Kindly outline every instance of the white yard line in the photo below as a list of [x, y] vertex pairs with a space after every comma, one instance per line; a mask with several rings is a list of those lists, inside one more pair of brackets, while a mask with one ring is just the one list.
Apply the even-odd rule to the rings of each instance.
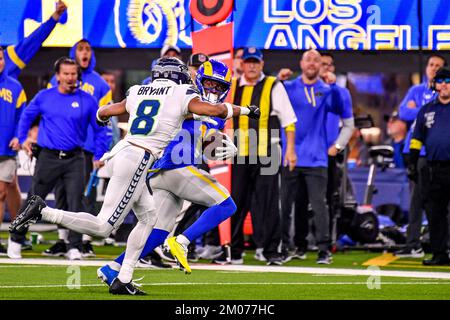
[[[325, 268], [303, 267], [273, 266], [228, 265], [222, 266], [218, 265], [194, 264], [192, 266], [193, 271], [198, 270], [248, 272], [260, 272], [283, 273], [289, 273], [321, 275], [342, 275], [365, 276], [395, 277], [429, 279], [450, 279], [450, 272], [433, 272], [411, 271], [403, 271], [364, 269]], [[23, 259], [0, 259], [0, 264], [31, 265], [49, 265], [70, 266], [74, 265], [81, 266], [102, 266], [108, 261], [96, 260], [86, 260], [74, 261], [54, 259], [41, 259], [25, 258]]]
[[[139, 285], [146, 286], [208, 286], [206, 285], [215, 286], [222, 286], [224, 285], [237, 286], [245, 285], [243, 286], [256, 285], [261, 286], [284, 285], [292, 286], [293, 285], [303, 286], [316, 285], [362, 285], [367, 286], [367, 281], [358, 282], [219, 282], [188, 282], [176, 283], [172, 282], [168, 283], [142, 283]], [[51, 285], [10, 285], [0, 286], [0, 289], [35, 288], [65, 288], [74, 289], [77, 287], [105, 287], [105, 284], [82, 284], [75, 286], [64, 284], [53, 284]], [[408, 282], [388, 282], [382, 281], [380, 285], [450, 285], [450, 282], [432, 282], [428, 281]]]

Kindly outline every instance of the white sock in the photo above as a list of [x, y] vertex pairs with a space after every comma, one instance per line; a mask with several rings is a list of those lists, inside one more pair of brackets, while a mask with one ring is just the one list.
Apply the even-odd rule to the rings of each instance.
[[147, 219], [144, 221], [140, 219], [131, 232], [128, 237], [125, 255], [118, 277], [121, 282], [125, 283], [129, 283], [132, 279], [134, 268], [143, 249], [147, 239], [151, 232], [153, 228], [153, 223], [149, 223]]
[[133, 274], [135, 263], [132, 261], [124, 259], [124, 260], [120, 269], [119, 275], [118, 276], [119, 280], [123, 283], [127, 283], [131, 282]]
[[85, 241], [91, 242], [93, 238], [90, 236], [86, 234], [84, 234], [82, 235], [82, 239], [83, 243]]
[[68, 229], [58, 228], [58, 238], [59, 240], [63, 240], [66, 243], [70, 242], [68, 240], [69, 229], [68, 231]]
[[111, 261], [113, 262], [109, 262], [108, 264], [110, 268], [116, 271], [120, 271], [121, 267], [121, 265], [115, 261]]
[[182, 234], [181, 234], [176, 237], [176, 241], [181, 244], [187, 246], [190, 244], [190, 240]]
[[89, 213], [81, 212], [73, 212], [55, 209], [53, 208], [45, 207], [41, 212], [43, 220], [58, 224], [66, 228], [82, 234], [89, 234], [102, 236], [106, 233], [109, 234], [113, 227], [106, 222], [99, 218]]
[[61, 223], [63, 215], [62, 210], [54, 209], [47, 206], [41, 210], [42, 219], [52, 223], [59, 224]]

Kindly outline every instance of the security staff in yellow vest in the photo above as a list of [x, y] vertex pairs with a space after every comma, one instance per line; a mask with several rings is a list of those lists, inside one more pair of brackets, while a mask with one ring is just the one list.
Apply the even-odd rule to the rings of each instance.
[[[231, 264], [243, 264], [242, 254], [244, 250], [243, 224], [248, 211], [250, 210], [252, 219], [253, 231], [253, 239], [257, 248], [255, 259], [267, 262], [268, 265], [282, 265], [282, 260], [278, 247], [281, 240], [281, 229], [279, 199], [279, 171], [281, 163], [280, 131], [283, 127], [287, 136], [287, 144], [284, 164], [294, 169], [297, 159], [295, 151], [295, 127], [296, 117], [283, 84], [274, 77], [264, 75], [263, 70], [264, 62], [262, 53], [258, 48], [250, 47], [244, 49], [242, 60], [243, 75], [233, 80], [231, 92], [233, 102], [242, 105], [259, 105], [261, 110], [261, 116], [259, 120], [249, 120], [242, 117], [234, 117], [233, 123], [235, 143], [238, 148], [238, 154], [232, 165], [232, 180], [231, 192], [237, 206], [237, 211], [231, 218]], [[222, 264], [227, 263], [226, 253], [213, 261]]]

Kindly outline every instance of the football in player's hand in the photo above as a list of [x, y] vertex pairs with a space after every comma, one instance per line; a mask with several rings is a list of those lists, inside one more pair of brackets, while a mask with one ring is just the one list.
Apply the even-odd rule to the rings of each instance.
[[204, 138], [203, 143], [203, 154], [207, 159], [212, 160], [217, 160], [215, 148], [224, 146], [223, 142], [224, 136], [219, 132], [215, 132], [211, 134]]

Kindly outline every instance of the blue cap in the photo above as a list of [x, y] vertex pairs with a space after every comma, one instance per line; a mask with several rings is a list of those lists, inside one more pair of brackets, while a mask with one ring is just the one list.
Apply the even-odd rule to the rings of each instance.
[[258, 48], [254, 47], [248, 47], [244, 49], [242, 57], [242, 61], [243, 59], [244, 61], [251, 58], [258, 59], [256, 60], [262, 61], [263, 59], [263, 55], [261, 51]]

